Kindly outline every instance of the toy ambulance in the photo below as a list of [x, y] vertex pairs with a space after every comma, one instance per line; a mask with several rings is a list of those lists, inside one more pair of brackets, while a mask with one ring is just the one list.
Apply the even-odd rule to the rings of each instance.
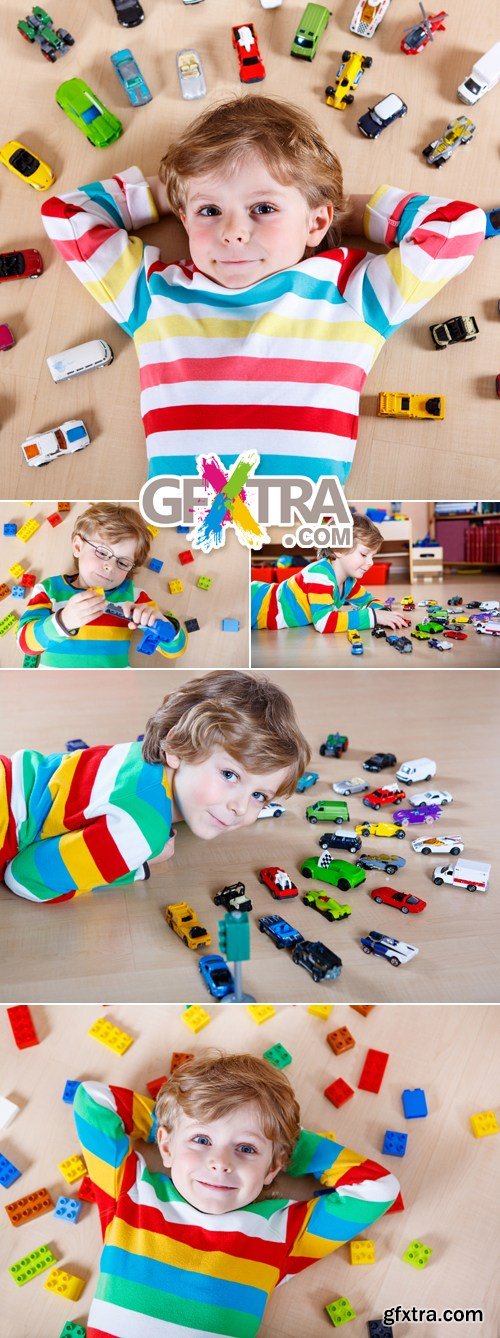
[[491, 864], [483, 862], [458, 859], [455, 864], [446, 864], [438, 866], [434, 869], [432, 877], [434, 883], [439, 886], [445, 883], [467, 890], [486, 892], [488, 888]]

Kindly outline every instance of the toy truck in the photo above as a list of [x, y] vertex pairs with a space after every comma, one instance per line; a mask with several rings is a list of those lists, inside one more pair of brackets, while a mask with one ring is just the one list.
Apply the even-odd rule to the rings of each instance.
[[444, 883], [470, 891], [481, 891], [486, 892], [488, 888], [491, 865], [485, 862], [458, 859], [455, 864], [446, 864], [438, 866], [434, 869], [432, 877], [434, 884], [440, 886]]
[[413, 394], [386, 392], [380, 392], [379, 397], [378, 408], [377, 412], [379, 416], [390, 416], [423, 419], [435, 419], [442, 420], [445, 416], [445, 396], [427, 396], [420, 394]]
[[200, 947], [209, 947], [211, 943], [211, 936], [201, 924], [196, 914], [188, 904], [184, 902], [168, 905], [165, 912], [166, 922], [190, 949], [196, 949]]
[[469, 76], [458, 88], [457, 93], [460, 100], [469, 105], [473, 105], [500, 81], [500, 41], [498, 41], [475, 63]]

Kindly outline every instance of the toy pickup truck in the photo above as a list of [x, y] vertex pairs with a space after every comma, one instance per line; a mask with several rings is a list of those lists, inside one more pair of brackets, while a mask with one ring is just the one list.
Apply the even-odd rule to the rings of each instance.
[[165, 915], [166, 922], [190, 949], [196, 949], [200, 947], [209, 947], [211, 943], [211, 936], [200, 923], [196, 914], [185, 902], [170, 904], [166, 907]]
[[432, 419], [443, 420], [445, 416], [445, 407], [446, 401], [444, 396], [427, 396], [420, 394], [413, 394], [386, 392], [380, 392], [379, 397], [377, 416], [387, 416], [404, 417], [412, 419]]

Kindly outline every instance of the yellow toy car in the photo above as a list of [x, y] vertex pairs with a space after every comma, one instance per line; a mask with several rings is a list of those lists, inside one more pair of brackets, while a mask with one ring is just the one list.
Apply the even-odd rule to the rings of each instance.
[[372, 58], [364, 56], [361, 52], [351, 52], [347, 50], [342, 53], [342, 61], [337, 72], [334, 86], [327, 86], [325, 93], [327, 105], [343, 110], [354, 101], [354, 91], [361, 79], [365, 69], [369, 68], [372, 64]]
[[41, 191], [47, 190], [55, 180], [55, 175], [49, 166], [29, 151], [22, 143], [15, 141], [9, 141], [0, 148], [0, 161], [11, 171], [22, 179], [27, 181], [34, 189]]
[[399, 824], [388, 822], [380, 822], [368, 823], [364, 822], [355, 826], [355, 831], [360, 836], [395, 837], [402, 840], [405, 836], [405, 830], [403, 826]]
[[165, 914], [166, 922], [190, 949], [196, 949], [200, 947], [207, 947], [211, 945], [211, 936], [200, 923], [196, 914], [188, 904], [182, 903], [169, 904], [166, 908]]
[[442, 420], [445, 416], [446, 401], [444, 396], [427, 396], [420, 394], [412, 394], [381, 392], [379, 396], [378, 409], [378, 416], [391, 416], [421, 419], [433, 419]]

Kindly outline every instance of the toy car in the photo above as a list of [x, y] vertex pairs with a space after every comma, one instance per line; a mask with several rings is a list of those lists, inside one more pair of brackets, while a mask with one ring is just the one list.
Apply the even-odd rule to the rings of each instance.
[[460, 640], [467, 639], [467, 634], [455, 628], [447, 628], [444, 632], [444, 637], [450, 639], [456, 639]]
[[356, 832], [361, 836], [394, 837], [398, 839], [404, 839], [405, 835], [404, 828], [396, 823], [392, 822], [374, 822], [372, 823], [365, 823], [357, 824], [355, 828]]
[[436, 773], [436, 764], [434, 760], [426, 757], [416, 758], [404, 762], [400, 765], [396, 774], [399, 781], [406, 785], [410, 785], [420, 781], [425, 782], [431, 779]]
[[343, 110], [354, 101], [354, 91], [360, 81], [365, 70], [372, 65], [372, 57], [365, 57], [361, 52], [352, 52], [345, 50], [342, 56], [342, 60], [335, 77], [334, 85], [326, 86], [325, 95], [327, 105]]
[[488, 600], [486, 601], [482, 601], [480, 605], [480, 611], [491, 613], [500, 613], [500, 601], [496, 600]]
[[437, 805], [431, 805], [421, 804], [417, 807], [409, 809], [398, 809], [393, 814], [394, 819], [404, 826], [413, 825], [424, 823], [430, 824], [438, 820], [442, 812], [441, 808]]
[[442, 137], [431, 142], [421, 151], [429, 164], [438, 168], [448, 161], [458, 146], [470, 143], [476, 127], [467, 116], [459, 116], [449, 123]]
[[447, 836], [439, 838], [440, 837], [430, 837], [420, 838], [412, 842], [412, 849], [418, 853], [429, 854], [435, 854], [433, 853], [459, 855], [465, 846], [462, 838]]
[[360, 777], [355, 777], [334, 783], [332, 787], [335, 792], [341, 795], [348, 797], [355, 794], [364, 792], [369, 789], [368, 784]]
[[284, 805], [276, 801], [269, 801], [262, 809], [258, 815], [258, 819], [278, 818], [286, 812]]
[[262, 81], [265, 77], [266, 71], [260, 55], [256, 33], [252, 23], [246, 23], [232, 28], [232, 44], [238, 55], [240, 80], [245, 84]]
[[425, 640], [429, 640], [431, 633], [431, 629], [424, 624], [418, 624], [413, 630], [411, 634], [413, 638], [418, 639]]
[[146, 83], [138, 65], [130, 50], [125, 48], [112, 54], [110, 58], [119, 79], [132, 106], [136, 107], [144, 105], [152, 100], [152, 95]]
[[491, 870], [491, 864], [485, 862], [465, 860], [459, 858], [455, 864], [446, 864], [438, 866], [433, 870], [432, 880], [435, 885], [441, 886], [445, 883], [464, 890], [487, 892]]
[[428, 641], [428, 647], [439, 650], [440, 652], [451, 651], [452, 647], [447, 641], [439, 639], [436, 637], [431, 636]]
[[276, 8], [280, 6], [283, 0], [260, 0], [262, 8], [266, 10], [270, 10]]
[[292, 960], [306, 969], [314, 981], [318, 982], [323, 979], [334, 979], [339, 977], [342, 969], [342, 960], [320, 941], [310, 941], [303, 939], [294, 948], [292, 954]]
[[190, 100], [204, 96], [207, 90], [205, 78], [199, 54], [194, 48], [180, 50], [177, 54], [176, 59], [177, 71], [182, 95], [184, 99]]
[[14, 346], [16, 341], [8, 323], [0, 323], [0, 352], [7, 351]]
[[267, 934], [272, 940], [278, 949], [282, 949], [292, 947], [297, 943], [303, 941], [303, 935], [278, 915], [274, 914], [258, 918], [258, 924], [260, 932]]
[[27, 249], [0, 254], [0, 282], [8, 281], [20, 278], [37, 278], [43, 271], [43, 262], [39, 251], [35, 249]]
[[360, 117], [357, 123], [359, 129], [364, 136], [370, 139], [375, 139], [393, 122], [406, 114], [408, 110], [407, 104], [396, 94], [392, 93], [383, 98]]
[[371, 931], [360, 940], [364, 953], [373, 954], [385, 957], [392, 965], [396, 967], [409, 961], [418, 953], [418, 948], [391, 937], [383, 935], [375, 931]]
[[476, 626], [476, 632], [481, 634], [495, 636], [500, 635], [500, 621], [487, 620], [486, 621], [478, 622]]
[[312, 889], [305, 894], [302, 899], [305, 904], [316, 910], [326, 918], [330, 922], [348, 917], [351, 913], [351, 907], [346, 904], [339, 904], [336, 900], [317, 890]]
[[371, 891], [370, 896], [378, 904], [383, 904], [391, 906], [400, 910], [403, 914], [416, 913], [422, 912], [428, 904], [423, 900], [410, 894], [406, 894], [395, 890], [391, 887], [382, 886]]
[[461, 596], [456, 595], [449, 598], [447, 602], [448, 606], [452, 607], [459, 606], [463, 605], [463, 600]]
[[371, 772], [379, 772], [382, 770], [396, 765], [396, 757], [391, 753], [378, 753], [366, 759], [363, 763], [363, 768]]
[[445, 11], [427, 15], [422, 3], [419, 5], [423, 20], [406, 31], [401, 42], [401, 50], [406, 54], [416, 54], [423, 50], [433, 38], [433, 34], [438, 31], [445, 31], [443, 20], [448, 15]]
[[168, 904], [165, 913], [166, 922], [189, 948], [194, 950], [200, 947], [211, 946], [211, 936], [201, 924], [196, 914], [188, 904], [184, 902]]
[[391, 0], [359, 0], [356, 6], [350, 25], [350, 31], [364, 38], [371, 38], [375, 32], [386, 12]]
[[326, 741], [320, 745], [319, 751], [321, 756], [333, 756], [338, 759], [347, 749], [349, 741], [347, 736], [342, 735], [338, 732], [328, 734]]
[[205, 954], [200, 957], [198, 963], [201, 976], [213, 998], [221, 999], [234, 991], [234, 978], [224, 958], [218, 954]]
[[320, 800], [306, 808], [306, 819], [314, 825], [319, 821], [327, 822], [331, 821], [340, 825], [345, 821], [349, 821], [349, 811], [346, 803], [341, 800]]
[[474, 600], [469, 602], [468, 602], [466, 606], [467, 609], [480, 609], [481, 607], [480, 601]]
[[474, 63], [471, 73], [458, 88], [457, 93], [460, 100], [470, 105], [475, 103], [496, 85], [500, 79], [500, 42], [498, 41]]
[[431, 608], [438, 607], [438, 601], [434, 599], [430, 599], [426, 600], [418, 601], [418, 607]]
[[367, 871], [376, 870], [380, 870], [390, 876], [406, 865], [406, 859], [401, 856], [391, 856], [385, 853], [377, 855], [364, 852], [355, 862], [357, 866]]
[[298, 896], [298, 889], [284, 870], [280, 867], [272, 866], [260, 870], [258, 877], [259, 882], [268, 887], [274, 899], [290, 899]]
[[378, 639], [386, 638], [386, 632], [385, 628], [379, 625], [375, 625], [371, 632], [372, 636]]
[[340, 849], [348, 850], [351, 853], [356, 853], [361, 847], [361, 838], [354, 832], [347, 829], [341, 832], [329, 833], [323, 834], [319, 840], [319, 845], [323, 850]]
[[56, 101], [60, 107], [95, 147], [106, 147], [120, 137], [124, 129], [118, 117], [111, 113], [92, 91], [85, 81], [79, 78], [73, 78], [63, 82], [56, 91]]
[[380, 807], [390, 803], [397, 803], [406, 798], [405, 792], [398, 787], [396, 784], [390, 786], [379, 788], [372, 791], [364, 797], [363, 804], [377, 811]]
[[365, 875], [363, 871], [347, 861], [334, 858], [325, 850], [320, 857], [311, 857], [306, 860], [301, 867], [301, 872], [305, 878], [316, 878], [337, 887], [342, 891], [349, 891], [365, 881]]
[[113, 5], [119, 22], [121, 26], [130, 27], [136, 27], [144, 20], [145, 16], [143, 9], [138, 0], [112, 0]]
[[414, 600], [412, 596], [403, 596], [401, 599], [401, 607], [406, 610], [411, 611], [415, 609], [415, 605]]
[[413, 649], [410, 639], [405, 636], [391, 635], [387, 635], [387, 642], [401, 653], [411, 653]]
[[0, 161], [11, 171], [38, 191], [45, 191], [55, 182], [55, 175], [50, 167], [18, 141], [9, 141], [0, 148]]
[[351, 646], [351, 654], [356, 655], [362, 655], [364, 651], [363, 643], [359, 634], [356, 630], [349, 630], [347, 633], [347, 639]]
[[447, 321], [430, 326], [430, 331], [435, 347], [440, 350], [446, 348], [451, 344], [475, 339], [479, 331], [477, 323], [473, 316], [467, 317], [458, 316]]
[[296, 789], [297, 793], [302, 793], [308, 789], [313, 787], [319, 779], [319, 773], [307, 771], [299, 779]]
[[441, 621], [435, 620], [433, 618], [429, 618], [422, 623], [418, 623], [414, 631], [422, 635], [428, 639], [431, 635], [443, 631], [443, 626]]
[[293, 39], [290, 54], [295, 57], [311, 61], [315, 56], [319, 41], [328, 24], [331, 14], [329, 10], [323, 5], [315, 3], [308, 3], [300, 21], [298, 28]]
[[407, 797], [409, 802], [413, 807], [418, 807], [421, 805], [430, 805], [437, 804], [443, 806], [453, 802], [453, 797], [450, 792], [439, 790], [424, 790], [420, 791], [416, 791]]
[[491, 210], [486, 213], [486, 224], [485, 239], [500, 234], [500, 208], [497, 207]]
[[42, 54], [49, 62], [53, 63], [74, 45], [74, 39], [69, 32], [62, 28], [54, 29], [53, 20], [41, 6], [35, 5], [32, 11], [24, 20], [20, 20], [17, 25], [18, 30], [24, 39], [31, 43], [35, 42], [39, 44]]
[[239, 881], [234, 884], [225, 886], [214, 898], [214, 904], [218, 906], [221, 905], [228, 911], [247, 912], [252, 910], [252, 902], [245, 894], [245, 884]]
[[28, 465], [38, 467], [45, 465], [58, 456], [77, 452], [90, 444], [90, 439], [84, 424], [82, 420], [68, 420], [59, 427], [40, 434], [29, 437], [21, 445], [21, 449]]
[[431, 419], [444, 420], [445, 414], [446, 400], [444, 396], [428, 396], [420, 394], [412, 394], [389, 392], [380, 392], [377, 412], [379, 416], [385, 416], [406, 417], [412, 419]]

